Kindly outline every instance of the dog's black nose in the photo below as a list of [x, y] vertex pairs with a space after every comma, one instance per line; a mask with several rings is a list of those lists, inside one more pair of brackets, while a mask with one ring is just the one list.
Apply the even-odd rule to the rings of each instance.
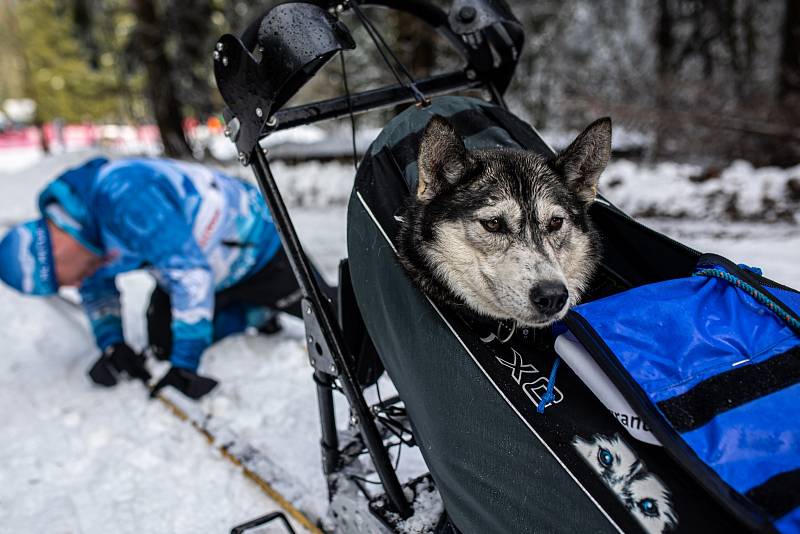
[[563, 283], [556, 281], [546, 281], [538, 284], [531, 289], [530, 294], [530, 298], [535, 309], [539, 312], [545, 315], [552, 315], [560, 311], [566, 302], [568, 297], [568, 291]]

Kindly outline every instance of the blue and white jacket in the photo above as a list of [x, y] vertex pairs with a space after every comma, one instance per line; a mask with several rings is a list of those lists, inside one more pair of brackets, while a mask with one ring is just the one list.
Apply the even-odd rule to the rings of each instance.
[[259, 192], [251, 185], [200, 165], [164, 159], [126, 159], [114, 161], [95, 159], [60, 176], [41, 193], [38, 203], [43, 215], [74, 236], [89, 249], [107, 258], [107, 263], [80, 286], [80, 293], [100, 349], [123, 341], [119, 293], [115, 284], [115, 275], [140, 268], [147, 268], [171, 297], [173, 344], [171, 358], [173, 366], [196, 370], [202, 353], [213, 339], [214, 293], [238, 283], [266, 265], [278, 251], [280, 242], [270, 214]]

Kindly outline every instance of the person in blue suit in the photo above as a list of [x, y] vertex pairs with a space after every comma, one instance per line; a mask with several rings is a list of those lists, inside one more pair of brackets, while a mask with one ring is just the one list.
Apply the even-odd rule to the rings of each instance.
[[[13, 227], [0, 242], [0, 279], [17, 290], [29, 295], [54, 295], [60, 286], [77, 286], [101, 355], [88, 374], [99, 385], [114, 386], [120, 373], [149, 382], [145, 355], [135, 353], [125, 342], [121, 320], [120, 295], [114, 281], [118, 274], [144, 267], [158, 281], [148, 309], [149, 352], [172, 363], [170, 371], [153, 387], [153, 394], [171, 384], [191, 398], [199, 398], [215, 388], [216, 380], [196, 374], [204, 350], [215, 340], [253, 325], [269, 332], [279, 327], [269, 316], [275, 309], [300, 316], [301, 292], [292, 273], [268, 209], [256, 187], [199, 164], [162, 159], [125, 159], [113, 161], [98, 157], [64, 173], [48, 185], [37, 199], [42, 217]], [[325, 292], [333, 291], [318, 277]]]

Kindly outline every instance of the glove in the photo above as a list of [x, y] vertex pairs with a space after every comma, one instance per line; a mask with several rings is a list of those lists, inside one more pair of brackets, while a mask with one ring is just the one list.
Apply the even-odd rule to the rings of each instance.
[[195, 400], [200, 398], [212, 391], [217, 386], [218, 381], [208, 377], [201, 376], [191, 370], [176, 367], [172, 367], [167, 373], [151, 390], [150, 397], [153, 398], [157, 396], [160, 390], [167, 386], [172, 386], [180, 391], [188, 397]]
[[88, 373], [92, 381], [97, 384], [106, 387], [111, 387], [116, 385], [119, 372], [113, 364], [110, 357], [103, 354], [92, 366]]
[[145, 384], [152, 378], [145, 365], [145, 356], [135, 353], [126, 343], [119, 343], [106, 348], [103, 353], [89, 371], [89, 376], [95, 383], [107, 387], [113, 387], [117, 382], [120, 374], [125, 373], [131, 378], [142, 380]]
[[146, 352], [157, 360], [166, 362], [170, 362], [170, 352], [163, 347], [156, 345], [151, 345], [146, 348]]
[[258, 331], [266, 335], [272, 335], [280, 332], [283, 328], [280, 322], [279, 322], [277, 314], [274, 314], [258, 328]]

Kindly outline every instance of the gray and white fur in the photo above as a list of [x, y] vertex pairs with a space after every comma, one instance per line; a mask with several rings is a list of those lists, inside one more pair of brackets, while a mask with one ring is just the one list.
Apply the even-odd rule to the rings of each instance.
[[657, 476], [649, 472], [645, 464], [618, 434], [611, 436], [596, 434], [589, 439], [585, 439], [578, 436], [574, 437], [572, 443], [577, 453], [616, 495], [627, 509], [636, 519], [646, 532], [653, 534], [661, 534], [675, 530], [678, 524], [678, 516], [675, 510], [671, 492]]
[[599, 119], [587, 127], [562, 153], [549, 160], [531, 151], [507, 148], [468, 150], [450, 123], [438, 115], [431, 119], [422, 137], [418, 157], [419, 179], [416, 195], [407, 208], [401, 224], [398, 252], [402, 264], [422, 290], [438, 303], [465, 308], [483, 317], [513, 321], [522, 326], [542, 327], [562, 318], [587, 288], [599, 258], [598, 238], [588, 215], [588, 208], [595, 199], [598, 179], [608, 162], [611, 151], [611, 121], [607, 118]]

